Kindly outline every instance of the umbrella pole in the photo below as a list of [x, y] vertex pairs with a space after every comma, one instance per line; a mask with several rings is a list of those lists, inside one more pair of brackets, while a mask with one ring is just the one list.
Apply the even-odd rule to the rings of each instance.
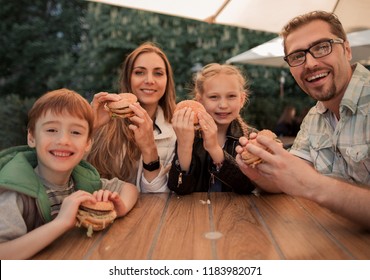
[[232, 1], [230, 0], [226, 0], [217, 11], [214, 15], [207, 17], [204, 21], [208, 23], [215, 23], [215, 21], [217, 17], [229, 3], [230, 2]]

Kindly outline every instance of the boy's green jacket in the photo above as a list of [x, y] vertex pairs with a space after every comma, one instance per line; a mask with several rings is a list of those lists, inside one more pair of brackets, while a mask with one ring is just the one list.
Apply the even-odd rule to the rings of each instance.
[[[0, 153], [0, 188], [3, 188], [19, 192], [28, 196], [35, 198], [37, 206], [45, 222], [51, 221], [51, 208], [45, 188], [42, 184], [34, 170], [37, 165], [37, 158], [35, 149], [25, 146], [18, 146], [3, 150]], [[83, 190], [91, 193], [101, 188], [101, 183], [99, 174], [95, 168], [83, 159], [73, 170], [72, 175], [75, 184], [75, 188], [79, 190]]]

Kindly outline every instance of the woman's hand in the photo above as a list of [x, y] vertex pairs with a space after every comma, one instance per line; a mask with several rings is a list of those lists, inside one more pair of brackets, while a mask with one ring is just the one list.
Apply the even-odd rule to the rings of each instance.
[[143, 155], [149, 154], [156, 153], [156, 146], [153, 131], [153, 121], [145, 109], [141, 107], [139, 103], [134, 103], [129, 106], [135, 114], [134, 116], [129, 118], [131, 122], [129, 128], [134, 132], [134, 136], [136, 143], [141, 151]]
[[117, 94], [105, 92], [102, 92], [95, 94], [93, 99], [91, 103], [94, 113], [94, 129], [96, 129], [104, 125], [110, 121], [111, 117], [111, 113], [104, 108], [104, 105], [108, 102], [113, 101], [117, 101], [121, 99], [121, 97]]

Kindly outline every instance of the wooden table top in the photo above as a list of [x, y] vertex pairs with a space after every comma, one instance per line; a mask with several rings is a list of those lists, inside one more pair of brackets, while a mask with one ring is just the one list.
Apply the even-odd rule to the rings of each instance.
[[32, 259], [109, 259], [154, 260], [235, 259], [266, 260], [286, 259], [290, 260], [299, 259], [317, 260], [326, 259], [334, 260], [349, 259], [370, 259], [370, 232], [310, 201], [281, 194], [264, 194], [260, 196], [248, 195], [240, 195], [232, 193], [196, 193], [184, 196], [179, 196], [173, 193], [161, 193], [159, 194], [141, 194], [137, 203], [128, 215], [118, 219], [106, 230], [94, 233], [91, 238], [87, 237], [85, 228], [75, 228], [62, 236], [52, 244], [36, 255]]

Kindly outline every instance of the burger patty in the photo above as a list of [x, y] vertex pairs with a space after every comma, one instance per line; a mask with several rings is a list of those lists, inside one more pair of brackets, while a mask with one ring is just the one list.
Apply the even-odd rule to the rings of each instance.
[[105, 215], [111, 212], [111, 210], [95, 210], [85, 207], [81, 205], [80, 204], [79, 210], [82, 210], [89, 213], [94, 214], [98, 216]]

